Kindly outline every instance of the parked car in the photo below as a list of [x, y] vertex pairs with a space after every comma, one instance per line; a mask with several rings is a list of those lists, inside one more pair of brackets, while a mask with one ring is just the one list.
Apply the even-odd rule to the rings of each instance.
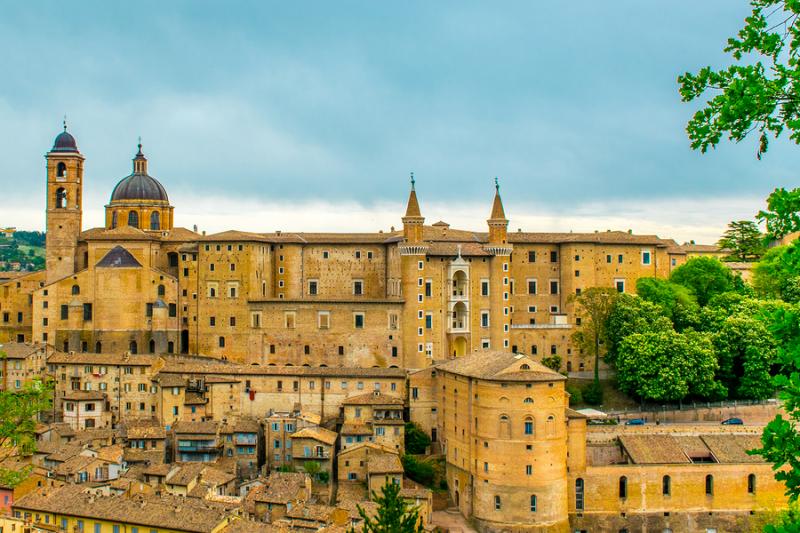
[[635, 419], [630, 419], [625, 422], [625, 425], [637, 426], [646, 424], [645, 420], [641, 418], [633, 418]]
[[724, 425], [743, 425], [744, 423], [742, 419], [733, 417], [735, 418], [730, 418], [722, 421], [721, 424]]

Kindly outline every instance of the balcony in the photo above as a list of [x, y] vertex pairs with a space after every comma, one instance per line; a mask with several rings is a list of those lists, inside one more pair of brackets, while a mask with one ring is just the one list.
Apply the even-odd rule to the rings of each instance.
[[450, 299], [452, 301], [463, 301], [469, 299], [469, 281], [464, 271], [457, 270], [450, 281], [451, 290]]
[[457, 302], [453, 307], [452, 311], [449, 313], [450, 317], [448, 324], [448, 333], [465, 333], [469, 332], [469, 315], [467, 307], [464, 302]]

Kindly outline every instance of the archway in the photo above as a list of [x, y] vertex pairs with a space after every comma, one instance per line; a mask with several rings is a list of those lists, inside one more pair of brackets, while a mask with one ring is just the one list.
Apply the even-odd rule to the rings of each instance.
[[455, 357], [461, 357], [466, 355], [467, 351], [467, 343], [465, 337], [459, 336], [454, 339], [453, 344], [453, 353]]

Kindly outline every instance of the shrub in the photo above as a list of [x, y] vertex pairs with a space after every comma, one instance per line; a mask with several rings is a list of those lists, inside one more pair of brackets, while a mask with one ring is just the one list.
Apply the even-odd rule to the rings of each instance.
[[601, 405], [603, 401], [603, 392], [602, 385], [598, 382], [592, 382], [583, 389], [582, 393], [582, 397], [585, 402], [590, 405]]
[[405, 444], [406, 452], [413, 455], [418, 455], [426, 453], [426, 449], [431, 443], [431, 438], [415, 423], [409, 422], [405, 424]]
[[405, 474], [407, 476], [414, 481], [429, 487], [432, 486], [435, 476], [435, 471], [432, 465], [427, 462], [419, 460], [413, 456], [409, 455], [404, 455], [402, 458], [402, 462]]
[[569, 401], [569, 405], [572, 406], [578, 405], [584, 403], [584, 400], [582, 392], [580, 388], [573, 385], [569, 385], [565, 388], [570, 395]]

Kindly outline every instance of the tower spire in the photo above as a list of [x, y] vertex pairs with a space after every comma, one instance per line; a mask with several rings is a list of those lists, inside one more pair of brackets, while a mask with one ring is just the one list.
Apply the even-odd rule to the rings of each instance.
[[64, 114], [63, 121], [63, 129], [65, 133], [67, 130], [67, 116], [68, 115]]
[[505, 216], [504, 209], [500, 195], [499, 190], [499, 177], [494, 177], [496, 192], [493, 203], [490, 219], [495, 220], [505, 220]]
[[415, 181], [414, 174], [415, 173], [411, 172], [411, 190], [409, 196], [405, 217], [421, 217], [421, 213], [415, 190]]
[[142, 147], [141, 136], [139, 136], [137, 146], [138, 150], [133, 160], [133, 166], [134, 174], [147, 174], [147, 160], [142, 151]]

